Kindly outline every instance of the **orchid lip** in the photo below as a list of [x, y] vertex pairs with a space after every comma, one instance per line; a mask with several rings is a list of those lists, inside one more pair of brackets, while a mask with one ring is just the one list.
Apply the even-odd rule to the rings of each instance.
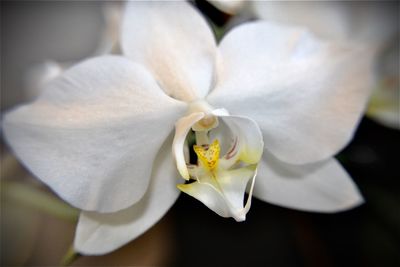
[[[251, 204], [251, 200], [256, 173], [257, 164], [261, 158], [263, 147], [262, 137], [256, 123], [244, 117], [230, 116], [226, 109], [213, 109], [206, 101], [195, 101], [189, 105], [188, 114], [177, 122], [175, 139], [173, 149], [177, 164], [178, 169], [182, 176], [187, 182], [176, 186], [183, 192], [197, 199], [219, 215], [223, 217], [233, 217], [237, 222], [244, 221]], [[215, 131], [220, 131], [218, 127], [227, 127], [233, 136], [223, 134], [217, 137], [209, 135]], [[194, 131], [195, 144], [191, 141], [185, 141], [190, 130]], [[244, 198], [248, 184], [252, 185], [246, 202]], [[186, 159], [183, 155], [183, 146], [188, 146], [186, 150], [191, 150], [195, 153], [186, 153]], [[225, 145], [223, 152], [220, 145], [221, 139]], [[195, 155], [194, 162], [189, 155]]]

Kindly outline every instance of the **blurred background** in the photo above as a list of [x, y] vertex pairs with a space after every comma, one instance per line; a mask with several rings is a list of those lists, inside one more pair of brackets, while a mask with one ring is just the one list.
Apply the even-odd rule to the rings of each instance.
[[[400, 186], [399, 155], [400, 149], [399, 114], [399, 2], [329, 2], [331, 6], [314, 10], [315, 2], [297, 2], [297, 7], [268, 7], [266, 14], [258, 4], [236, 2], [225, 5], [218, 2], [192, 1], [194, 5], [205, 15], [212, 26], [218, 39], [234, 25], [258, 18], [275, 20], [279, 22], [302, 24], [312, 29], [318, 25], [318, 14], [334, 14], [337, 3], [348, 15], [332, 18], [332, 23], [339, 21], [341, 26], [336, 28], [330, 23], [327, 32], [316, 27], [315, 32], [326, 38], [354, 39], [359, 42], [379, 46], [376, 64], [376, 91], [368, 109], [368, 115], [363, 118], [353, 140], [337, 157], [359, 187], [366, 201], [364, 205], [349, 211], [333, 214], [319, 214], [295, 211], [268, 204], [255, 199], [245, 222], [237, 223], [232, 219], [222, 219], [193, 198], [183, 194], [164, 218], [142, 236], [115, 252], [102, 256], [93, 257], [81, 256], [71, 266], [321, 266], [400, 266]], [[1, 114], [19, 104], [33, 99], [43, 81], [38, 78], [43, 70], [55, 75], [79, 60], [104, 53], [118, 53], [117, 35], [120, 3], [89, 1], [75, 2], [59, 1], [55, 2], [35, 1], [1, 1]], [[0, 244], [1, 266], [56, 266], [72, 244], [78, 211], [63, 202], [44, 185], [33, 177], [16, 161], [1, 137], [1, 237]], [[316, 20], [304, 20], [304, 8], [307, 16]]]

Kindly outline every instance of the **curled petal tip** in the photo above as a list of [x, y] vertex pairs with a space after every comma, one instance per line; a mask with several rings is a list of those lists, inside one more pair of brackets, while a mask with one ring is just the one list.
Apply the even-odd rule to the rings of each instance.
[[242, 222], [246, 220], [246, 214], [242, 212], [237, 213], [239, 214], [234, 214], [232, 217], [234, 218], [236, 222]]

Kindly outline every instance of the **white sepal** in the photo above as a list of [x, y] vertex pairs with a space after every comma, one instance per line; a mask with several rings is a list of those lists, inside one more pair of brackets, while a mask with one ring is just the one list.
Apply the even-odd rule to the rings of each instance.
[[334, 158], [317, 163], [302, 165], [293, 165], [285, 163], [277, 159], [270, 153], [264, 152], [264, 158], [259, 164], [259, 172], [256, 187], [255, 185], [254, 196], [260, 199], [270, 203], [289, 208], [300, 210], [318, 212], [338, 212], [353, 208], [363, 203], [363, 198], [355, 184], [340, 164]]

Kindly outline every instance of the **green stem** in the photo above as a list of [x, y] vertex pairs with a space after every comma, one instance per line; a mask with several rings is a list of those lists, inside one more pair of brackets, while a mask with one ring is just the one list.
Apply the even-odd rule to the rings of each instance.
[[76, 252], [75, 251], [72, 246], [71, 246], [66, 253], [62, 259], [60, 263], [61, 266], [68, 266], [72, 264], [76, 259], [80, 257], [80, 254]]
[[54, 216], [61, 219], [76, 222], [79, 214], [78, 210], [61, 201], [61, 200], [31, 185], [18, 182], [2, 181], [1, 184], [1, 192], [4, 197], [9, 199], [31, 207]]

